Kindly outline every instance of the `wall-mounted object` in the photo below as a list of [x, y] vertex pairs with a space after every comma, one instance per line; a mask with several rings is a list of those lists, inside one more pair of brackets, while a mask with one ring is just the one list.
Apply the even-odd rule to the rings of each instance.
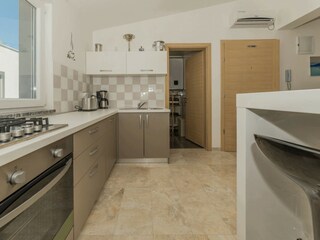
[[103, 45], [99, 43], [96, 43], [95, 46], [95, 51], [97, 52], [101, 52], [102, 50]]
[[68, 51], [67, 56], [67, 58], [72, 60], [75, 61], [75, 54], [74, 50], [73, 37], [72, 33], [71, 32], [71, 36], [70, 45], [71, 49], [72, 50]]
[[272, 16], [273, 14], [269, 12], [265, 11], [237, 11], [237, 12], [233, 14], [231, 21], [231, 28], [268, 28], [269, 30], [273, 30], [274, 28], [275, 22], [275, 18]]
[[285, 81], [287, 85], [287, 90], [291, 90], [292, 88], [291, 81], [292, 83], [292, 73], [291, 69], [286, 69], [285, 72]]
[[164, 51], [165, 49], [165, 42], [161, 40], [157, 40], [159, 41], [154, 41], [153, 45], [151, 46], [153, 47], [155, 51]]
[[297, 39], [297, 54], [303, 55], [304, 54], [313, 54], [314, 52], [314, 37], [312, 36], [298, 36]]
[[144, 51], [144, 48], [141, 46], [139, 49], [139, 51]]
[[124, 37], [123, 38], [128, 41], [128, 51], [131, 51], [130, 43], [134, 38], [135, 40], [135, 35], [133, 34], [126, 34], [122, 36]]
[[320, 56], [316, 56], [314, 57], [310, 57], [310, 75], [313, 76], [319, 77], [320, 75]]

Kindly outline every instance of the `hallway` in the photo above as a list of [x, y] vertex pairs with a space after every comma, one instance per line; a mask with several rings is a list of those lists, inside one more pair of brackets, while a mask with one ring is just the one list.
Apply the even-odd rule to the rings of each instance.
[[236, 162], [234, 154], [217, 151], [208, 152], [202, 149], [171, 149], [170, 165], [159, 164], [139, 165], [117, 164], [110, 177], [80, 236], [79, 240], [235, 240], [236, 228], [236, 202], [235, 198], [236, 192]]

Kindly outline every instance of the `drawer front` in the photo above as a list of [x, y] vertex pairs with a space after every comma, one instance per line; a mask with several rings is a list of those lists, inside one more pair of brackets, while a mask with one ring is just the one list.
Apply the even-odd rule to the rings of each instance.
[[74, 160], [74, 186], [76, 186], [81, 178], [83, 177], [88, 170], [101, 155], [105, 156], [106, 152], [105, 144], [101, 142], [101, 138], [100, 141], [97, 141], [97, 144], [93, 144], [89, 147]]
[[74, 134], [74, 155], [75, 159], [78, 156], [85, 150], [90, 146], [98, 141], [99, 138], [105, 134], [106, 130], [104, 126], [104, 121], [106, 120], [104, 120], [100, 122], [82, 130]]
[[76, 186], [75, 185], [74, 192], [74, 230], [75, 240], [79, 236], [80, 232], [88, 217], [98, 197], [105, 182], [105, 162], [102, 155], [100, 156], [89, 170]]

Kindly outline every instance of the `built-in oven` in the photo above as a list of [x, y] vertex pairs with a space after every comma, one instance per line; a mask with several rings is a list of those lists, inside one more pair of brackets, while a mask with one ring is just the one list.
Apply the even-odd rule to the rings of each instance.
[[67, 137], [32, 153], [0, 167], [0, 240], [65, 240], [69, 235], [73, 227], [73, 174], [72, 151], [72, 137]]

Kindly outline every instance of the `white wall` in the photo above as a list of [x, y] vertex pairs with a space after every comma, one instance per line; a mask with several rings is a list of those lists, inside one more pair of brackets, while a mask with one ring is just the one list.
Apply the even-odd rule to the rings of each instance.
[[[316, 26], [320, 21], [313, 22], [294, 31], [270, 31], [266, 29], [230, 29], [230, 16], [237, 10], [249, 9], [270, 10], [275, 6], [263, 0], [254, 1], [252, 0], [241, 0], [243, 1], [233, 2], [211, 7], [145, 21], [94, 31], [91, 49], [93, 49], [94, 43], [102, 43], [104, 50], [127, 50], [127, 42], [121, 37], [126, 33], [133, 33], [137, 37], [132, 41], [131, 48], [134, 52], [142, 45], [147, 50], [152, 50], [152, 43], [156, 40], [163, 40], [168, 43], [194, 43], [207, 42], [212, 44], [212, 88], [213, 120], [212, 124], [213, 128], [213, 147], [220, 147], [220, 40], [225, 39], [260, 39], [279, 38], [281, 41], [281, 85], [282, 89], [287, 89], [284, 80], [284, 69], [291, 68], [293, 75], [293, 89], [310, 88], [320, 88], [320, 82], [318, 79], [309, 77], [308, 56], [296, 56], [295, 41], [296, 36], [302, 34], [310, 34], [315, 35], [318, 40], [320, 36], [320, 30]], [[281, 9], [273, 9], [275, 13], [281, 12]], [[317, 55], [320, 53], [317, 47]], [[298, 5], [298, 0], [294, 2]]]
[[0, 72], [4, 72], [5, 74], [5, 98], [18, 98], [19, 96], [19, 56], [18, 52], [9, 48], [4, 47], [0, 45]]
[[[85, 53], [91, 41], [91, 33], [88, 29], [86, 25], [86, 19], [82, 18], [77, 12], [75, 7], [70, 4], [68, 0], [57, 0], [53, 2], [53, 42], [53, 60], [68, 67], [84, 72], [85, 66]], [[73, 61], [67, 58], [67, 54], [69, 50], [71, 50], [70, 42], [71, 38], [71, 32], [73, 36], [74, 51], [76, 55], [75, 60], [77, 61]]]
[[222, 5], [160, 18], [107, 29], [100, 30], [93, 33], [93, 44], [97, 42], [102, 43], [105, 50], [126, 50], [127, 44], [122, 37], [124, 33], [134, 33], [136, 36], [132, 43], [132, 49], [137, 50], [141, 45], [147, 50], [151, 50], [153, 41], [158, 40], [163, 40], [169, 43], [173, 43], [177, 42], [182, 43], [199, 43], [207, 42], [212, 44], [212, 88], [213, 120], [212, 124], [213, 128], [213, 147], [220, 147], [220, 39], [249, 38], [274, 38], [274, 33], [264, 29], [229, 29], [229, 18], [232, 11], [236, 6], [234, 2]]
[[[284, 79], [284, 73], [285, 69], [292, 69], [292, 89], [307, 89], [320, 88], [320, 77], [310, 77], [310, 56], [320, 56], [320, 30], [319, 26], [320, 22], [320, 19], [319, 19], [293, 30], [278, 31], [276, 36], [280, 38], [281, 47], [281, 88], [286, 90], [286, 85]], [[297, 55], [297, 36], [314, 36], [314, 40], [315, 50], [314, 54], [310, 55]]]

